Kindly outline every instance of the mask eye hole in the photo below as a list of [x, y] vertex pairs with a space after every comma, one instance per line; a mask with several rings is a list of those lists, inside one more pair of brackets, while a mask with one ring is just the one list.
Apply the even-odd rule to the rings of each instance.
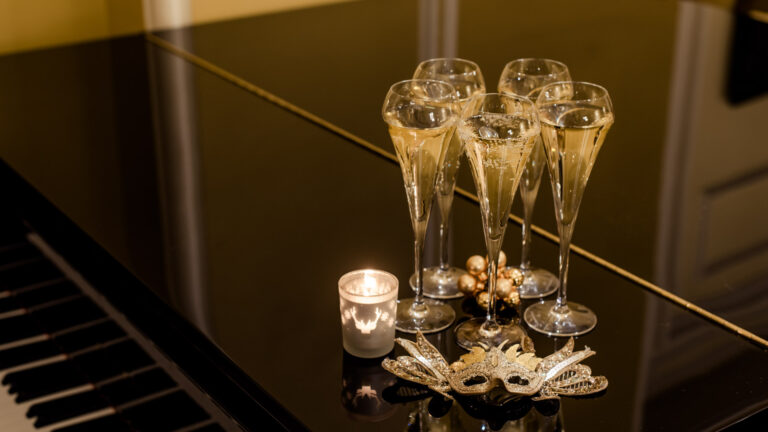
[[507, 378], [507, 382], [510, 384], [515, 385], [525, 386], [529, 384], [529, 381], [526, 379], [516, 375], [514, 375]]
[[483, 376], [477, 375], [475, 375], [463, 381], [464, 386], [471, 386], [476, 385], [483, 384], [487, 382], [487, 378]]

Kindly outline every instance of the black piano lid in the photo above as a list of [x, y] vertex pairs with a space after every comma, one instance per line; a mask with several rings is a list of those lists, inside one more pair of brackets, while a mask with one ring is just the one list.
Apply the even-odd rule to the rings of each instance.
[[5, 210], [23, 220], [31, 230], [37, 233], [89, 282], [140, 331], [148, 338], [197, 385], [246, 430], [301, 430], [308, 429], [246, 374], [225, 354], [197, 329], [161, 300], [143, 283], [126, 269], [12, 169], [0, 158], [0, 182], [3, 186], [2, 202]]

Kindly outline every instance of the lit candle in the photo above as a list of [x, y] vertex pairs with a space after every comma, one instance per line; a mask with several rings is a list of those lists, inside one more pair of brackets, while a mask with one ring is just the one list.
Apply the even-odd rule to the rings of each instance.
[[398, 282], [395, 276], [387, 272], [376, 270], [357, 270], [343, 275], [339, 280], [340, 309], [342, 326], [343, 346], [346, 351], [355, 356], [365, 358], [371, 358], [384, 356], [392, 350], [394, 346], [396, 303], [398, 288]]

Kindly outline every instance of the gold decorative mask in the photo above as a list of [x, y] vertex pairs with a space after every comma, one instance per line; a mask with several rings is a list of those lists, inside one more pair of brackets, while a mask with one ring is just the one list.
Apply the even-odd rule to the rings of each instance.
[[411, 356], [401, 356], [396, 359], [384, 359], [382, 365], [385, 369], [403, 379], [425, 385], [451, 399], [450, 390], [463, 395], [477, 395], [486, 393], [501, 384], [509, 393], [522, 396], [535, 396], [533, 400], [555, 399], [561, 396], [581, 396], [599, 392], [607, 388], [608, 382], [604, 376], [592, 377], [590, 368], [578, 363], [597, 353], [586, 347], [582, 351], [573, 352], [574, 342], [572, 337], [562, 349], [542, 359], [535, 356], [531, 340], [526, 337], [523, 342], [523, 352], [517, 343], [504, 351], [505, 341], [497, 347], [474, 348], [470, 353], [461, 356], [460, 360], [449, 365], [445, 359], [433, 345], [429, 343], [422, 333], [418, 331], [415, 342], [400, 338], [395, 339]]

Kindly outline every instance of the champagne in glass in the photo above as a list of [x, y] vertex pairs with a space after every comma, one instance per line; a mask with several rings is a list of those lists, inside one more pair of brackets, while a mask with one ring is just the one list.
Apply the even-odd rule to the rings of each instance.
[[557, 299], [535, 304], [527, 308], [524, 315], [525, 320], [532, 329], [551, 336], [575, 336], [587, 333], [596, 326], [597, 317], [590, 309], [578, 303], [568, 302], [566, 297], [570, 242], [582, 197], [597, 155], [614, 120], [612, 104], [607, 91], [601, 86], [584, 82], [559, 82], [543, 87], [536, 103], [541, 123], [541, 130], [553, 193], [558, 229], [560, 236], [559, 289]]
[[[522, 248], [520, 270], [524, 276], [523, 283], [518, 289], [521, 298], [527, 299], [534, 298], [540, 298], [554, 293], [558, 287], [558, 278], [550, 272], [542, 268], [538, 268], [531, 265], [531, 250], [532, 238], [531, 231], [532, 215], [544, 167], [546, 163], [546, 158], [541, 138], [537, 137], [529, 159], [525, 166], [520, 183], [519, 190], [523, 205], [524, 213], [522, 229]], [[527, 58], [512, 61], [505, 66], [498, 85], [498, 89], [501, 93], [527, 97], [535, 102], [538, 95], [544, 85], [559, 81], [571, 81], [567, 66], [563, 63], [547, 59]]]
[[[449, 254], [448, 239], [456, 178], [463, 146], [457, 134], [452, 131], [450, 140], [446, 149], [445, 157], [438, 174], [436, 199], [440, 213], [440, 261], [439, 266], [424, 269], [423, 288], [424, 296], [441, 299], [461, 298], [463, 294], [458, 290], [458, 280], [466, 271], [460, 268], [451, 266], [449, 262]], [[471, 61], [455, 58], [440, 58], [423, 61], [419, 64], [414, 74], [414, 79], [432, 79], [447, 82], [455, 87], [459, 105], [463, 107], [474, 94], [485, 92], [484, 80], [478, 65]], [[411, 286], [415, 289], [417, 275], [415, 273], [410, 279]]]
[[469, 161], [479, 200], [488, 257], [489, 302], [486, 317], [467, 320], [455, 328], [457, 344], [467, 349], [482, 344], [488, 346], [497, 346], [505, 340], [512, 343], [520, 340], [525, 333], [518, 325], [497, 320], [495, 310], [498, 259], [512, 202], [525, 165], [540, 130], [534, 104], [528, 98], [498, 94], [478, 94], [472, 98], [464, 109], [457, 130], [465, 146], [465, 152]]
[[389, 132], [395, 148], [403, 176], [415, 241], [414, 246], [416, 281], [416, 297], [399, 301], [396, 316], [396, 329], [404, 332], [413, 333], [420, 329], [423, 333], [437, 332], [446, 328], [455, 320], [455, 313], [450, 306], [438, 303], [427, 304], [424, 300], [422, 288], [423, 274], [422, 260], [424, 238], [435, 191], [438, 172], [445, 156], [445, 150], [455, 126], [458, 115], [458, 107], [453, 86], [444, 82], [431, 80], [407, 80], [394, 84], [388, 92], [382, 110], [383, 118], [389, 127]]

